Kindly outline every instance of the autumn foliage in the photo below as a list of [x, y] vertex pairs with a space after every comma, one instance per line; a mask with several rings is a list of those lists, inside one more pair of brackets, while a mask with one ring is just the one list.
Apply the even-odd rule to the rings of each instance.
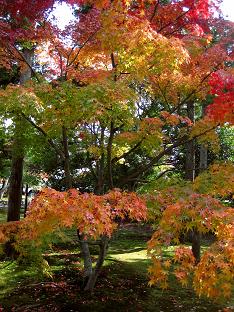
[[[225, 64], [234, 60], [228, 35], [233, 31], [233, 25], [224, 21], [218, 24], [219, 1], [197, 0], [162, 1], [148, 0], [88, 0], [46, 1], [0, 0], [0, 67], [11, 71], [16, 64], [20, 74], [27, 68], [33, 73], [34, 79], [26, 85], [9, 85], [0, 92], [0, 111], [3, 119], [19, 117], [42, 136], [55, 153], [66, 179], [73, 184], [70, 166], [74, 165], [74, 178], [80, 179], [78, 171], [87, 173], [90, 193], [82, 193], [66, 185], [67, 192], [60, 192], [50, 188], [42, 189], [32, 202], [24, 220], [0, 225], [0, 243], [12, 243], [16, 251], [22, 256], [27, 256], [27, 244], [36, 249], [42, 244], [43, 237], [65, 228], [75, 228], [85, 238], [98, 239], [104, 236], [110, 237], [120, 221], [127, 219], [140, 221], [148, 219], [145, 201], [134, 192], [127, 192], [114, 188], [133, 190], [153, 172], [156, 166], [165, 163], [170, 169], [175, 168], [182, 149], [188, 143], [194, 142], [215, 152], [219, 151], [219, 139], [216, 127], [234, 123], [233, 70]], [[147, 198], [151, 203], [152, 217], [158, 228], [149, 243], [149, 254], [152, 259], [152, 265], [149, 270], [151, 285], [158, 284], [163, 288], [168, 287], [168, 277], [171, 271], [183, 286], [192, 283], [197, 294], [214, 298], [230, 296], [233, 273], [233, 211], [218, 199], [230, 199], [233, 194], [233, 166], [228, 163], [224, 165], [215, 164], [196, 178], [194, 182], [169, 187], [155, 194], [148, 194]], [[215, 235], [216, 241], [203, 254], [198, 264], [191, 249], [180, 244], [181, 237], [191, 232]], [[47, 18], [54, 5], [63, 1], [73, 7], [76, 18], [62, 31]], [[172, 260], [165, 259], [162, 248], [177, 244]], [[29, 65], [24, 55], [25, 51], [33, 52], [33, 63]], [[189, 117], [189, 107], [192, 103], [194, 112]], [[209, 100], [209, 105], [203, 113], [203, 105]], [[80, 161], [81, 165], [75, 167], [74, 163]]]
[[66, 192], [59, 192], [48, 188], [40, 191], [31, 204], [25, 219], [21, 221], [4, 224], [0, 226], [0, 233], [1, 243], [5, 243], [14, 237], [16, 250], [26, 255], [28, 251], [24, 249], [25, 242], [31, 242], [39, 247], [45, 235], [58, 231], [58, 229], [76, 227], [79, 231], [79, 233], [97, 240], [102, 234], [110, 237], [118, 225], [118, 221], [128, 218], [131, 220], [146, 220], [147, 215], [146, 210], [146, 206], [143, 200], [134, 193], [128, 193], [122, 192], [116, 189], [102, 196], [86, 193], [82, 194], [74, 188]]
[[[233, 226], [234, 219], [233, 208], [225, 206], [220, 200], [207, 194], [224, 197], [233, 194], [233, 164], [215, 164], [206, 172], [197, 177], [192, 187], [187, 185], [184, 190], [179, 187], [175, 187], [167, 188], [156, 195], [155, 200], [159, 200], [163, 201], [164, 209], [161, 214], [155, 216], [160, 220], [157, 229], [148, 243], [148, 248], [149, 254], [152, 260], [152, 265], [149, 269], [150, 279], [150, 285], [156, 284], [163, 288], [168, 288], [169, 276], [172, 273], [183, 286], [193, 285], [194, 290], [199, 296], [203, 295], [215, 299], [226, 298], [230, 297], [232, 292], [234, 272], [233, 269], [234, 261], [233, 244], [234, 238]], [[215, 235], [215, 240], [211, 246], [204, 251], [198, 264], [197, 264], [191, 248], [182, 243], [182, 237], [189, 234], [193, 235], [194, 232], [204, 235]], [[163, 250], [173, 245], [179, 246], [172, 250], [173, 259], [169, 260], [165, 255]], [[221, 179], [216, 175], [220, 174], [224, 177]], [[168, 196], [170, 200], [162, 200]], [[195, 193], [200, 191], [208, 194]]]
[[213, 104], [209, 105], [207, 109], [207, 114], [213, 119], [221, 123], [228, 122], [233, 125], [234, 121], [234, 80], [233, 71], [228, 72], [222, 71], [218, 71], [220, 72], [213, 73], [211, 79], [210, 77], [209, 83], [211, 87], [211, 93], [213, 96]]

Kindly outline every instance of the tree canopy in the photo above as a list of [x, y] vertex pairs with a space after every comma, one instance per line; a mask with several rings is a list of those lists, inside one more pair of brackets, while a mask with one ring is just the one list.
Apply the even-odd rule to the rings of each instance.
[[[173, 1], [151, 0], [104, 0], [100, 1], [88, 0], [46, 1], [22, 0], [4, 1], [0, 2], [0, 109], [2, 138], [0, 160], [4, 167], [1, 173], [11, 170], [10, 184], [18, 176], [17, 192], [21, 192], [23, 164], [24, 159], [28, 173], [49, 188], [43, 188], [29, 206], [26, 217], [20, 221], [19, 213], [8, 223], [0, 226], [0, 239], [3, 244], [11, 243], [21, 256], [25, 256], [30, 241], [36, 249], [43, 236], [60, 228], [73, 226], [77, 228], [84, 259], [85, 290], [92, 290], [104, 260], [111, 234], [120, 222], [126, 219], [141, 221], [147, 218], [146, 201], [149, 209], [148, 218], [156, 227], [156, 231], [149, 243], [149, 253], [152, 259], [150, 284], [160, 284], [164, 289], [167, 285], [167, 277], [172, 265], [161, 256], [160, 249], [163, 244], [180, 244], [181, 235], [193, 234], [192, 248], [178, 247], [175, 252], [175, 275], [184, 286], [192, 275], [195, 291], [200, 295], [215, 297], [230, 296], [233, 273], [233, 213], [231, 208], [233, 192], [233, 167], [229, 153], [220, 153], [231, 140], [226, 140], [224, 133], [233, 134], [233, 29], [233, 23], [222, 18], [219, 6], [220, 1], [188, 0]], [[62, 30], [49, 17], [56, 3], [64, 3], [73, 9], [74, 19]], [[101, 239], [100, 254], [94, 271], [87, 247], [89, 237], [93, 239]], [[200, 235], [211, 232], [217, 240], [206, 253], [200, 255]], [[16, 207], [20, 206], [20, 195]]]

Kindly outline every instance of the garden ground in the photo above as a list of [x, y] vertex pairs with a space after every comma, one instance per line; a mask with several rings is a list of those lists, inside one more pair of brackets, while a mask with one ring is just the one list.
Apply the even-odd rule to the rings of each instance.
[[[105, 265], [99, 278], [93, 295], [82, 292], [81, 287], [82, 282], [81, 257], [75, 234], [70, 230], [68, 234], [69, 239], [55, 243], [45, 254], [45, 258], [50, 265], [52, 276], [41, 276], [34, 268], [26, 270], [18, 267], [16, 263], [11, 261], [1, 261], [0, 266], [0, 300], [1, 304], [0, 311], [20, 311], [24, 312], [45, 311], [87, 311], [91, 312], [106, 311], [142, 312], [146, 311], [163, 312], [172, 312], [186, 311], [197, 312], [206, 311], [211, 312], [226, 311], [232, 311], [231, 302], [215, 303], [196, 296], [191, 287], [184, 289], [171, 277], [170, 289], [163, 291], [156, 287], [148, 287], [147, 269], [150, 263], [146, 251], [146, 242], [150, 238], [152, 231], [149, 225], [124, 224], [115, 234], [110, 246]], [[173, 246], [165, 248], [165, 256], [170, 257]], [[92, 251], [95, 257], [95, 245]]]

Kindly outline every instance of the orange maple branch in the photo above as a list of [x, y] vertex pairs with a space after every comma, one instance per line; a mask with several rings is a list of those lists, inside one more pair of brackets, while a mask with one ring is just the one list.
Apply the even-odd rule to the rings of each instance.
[[[97, 30], [88, 37], [79, 48], [74, 58], [69, 63], [70, 54], [67, 62], [67, 67], [71, 66], [74, 63], [78, 57], [81, 51], [90, 40], [96, 35], [99, 30], [98, 28]], [[75, 49], [75, 46], [74, 47]]]
[[157, 11], [157, 9], [159, 5], [159, 0], [158, 0], [155, 5], [154, 8], [153, 13], [149, 20], [151, 23], [153, 19], [154, 18]]
[[181, 18], [187, 14], [191, 9], [190, 7], [188, 10], [189, 11], [186, 11], [181, 14], [174, 20], [164, 25], [158, 30], [157, 29], [158, 34], [160, 32], [167, 27], [174, 24]]

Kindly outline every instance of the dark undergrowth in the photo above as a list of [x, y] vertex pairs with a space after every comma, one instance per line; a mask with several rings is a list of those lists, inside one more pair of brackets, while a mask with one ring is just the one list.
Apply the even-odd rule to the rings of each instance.
[[[50, 264], [52, 275], [46, 277], [39, 274], [37, 268], [21, 269], [15, 262], [5, 261], [0, 262], [0, 298], [1, 306], [0, 311], [20, 311], [24, 312], [45, 311], [85, 311], [90, 312], [101, 311], [138, 312], [142, 311], [167, 312], [176, 312], [187, 311], [196, 312], [207, 311], [211, 312], [226, 311], [232, 311], [230, 302], [222, 303], [214, 303], [196, 296], [191, 288], [183, 289], [172, 277], [169, 290], [163, 291], [156, 287], [148, 287], [147, 269], [150, 263], [146, 253], [146, 241], [150, 238], [152, 231], [148, 225], [133, 225], [129, 224], [121, 227], [119, 231], [114, 235], [105, 264], [94, 291], [92, 295], [82, 292], [81, 288], [82, 280], [82, 269], [80, 252], [74, 232], [67, 233], [71, 238], [66, 242], [56, 242], [45, 254], [45, 258]], [[169, 258], [173, 247], [168, 247], [165, 253]], [[95, 258], [96, 247], [92, 246], [92, 251]]]

